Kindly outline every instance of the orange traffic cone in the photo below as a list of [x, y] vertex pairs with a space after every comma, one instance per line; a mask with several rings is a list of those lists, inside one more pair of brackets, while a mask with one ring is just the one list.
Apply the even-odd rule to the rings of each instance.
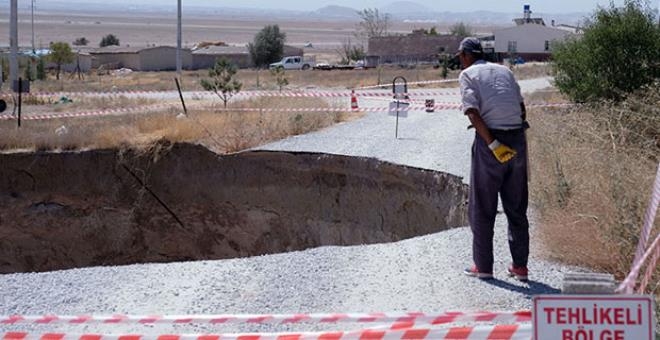
[[352, 90], [351, 97], [351, 109], [354, 110], [358, 110], [358, 104], [357, 97], [354, 90]]

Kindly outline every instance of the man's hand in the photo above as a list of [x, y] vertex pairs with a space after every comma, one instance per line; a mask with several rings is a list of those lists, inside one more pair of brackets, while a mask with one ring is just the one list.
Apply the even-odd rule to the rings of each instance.
[[517, 152], [513, 149], [506, 145], [502, 144], [497, 140], [495, 140], [487, 146], [491, 149], [491, 150], [498, 161], [503, 164], [511, 160], [515, 156]]

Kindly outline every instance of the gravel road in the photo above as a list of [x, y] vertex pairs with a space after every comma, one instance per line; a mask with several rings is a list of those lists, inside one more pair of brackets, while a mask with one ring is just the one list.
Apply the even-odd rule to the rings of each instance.
[[[510, 259], [506, 242], [506, 219], [501, 214], [496, 221], [496, 281], [485, 282], [464, 276], [460, 271], [471, 263], [471, 233], [464, 227], [394, 243], [349, 247], [326, 247], [297, 252], [241, 259], [78, 269], [49, 273], [0, 275], [0, 314], [109, 314], [118, 313], [141, 314], [198, 314], [421, 311], [430, 312], [450, 310], [467, 311], [479, 310], [508, 311], [531, 308], [531, 295], [543, 293], [557, 293], [563, 273], [569, 268], [535, 257], [538, 244], [533, 245], [530, 266], [532, 282], [525, 284], [506, 278], [505, 271]], [[439, 111], [435, 113], [411, 112], [409, 117], [400, 121], [400, 140], [394, 139], [394, 118], [382, 113], [369, 114], [358, 120], [337, 125], [319, 132], [294, 137], [258, 148], [265, 150], [311, 151], [374, 157], [391, 162], [449, 172], [466, 178], [469, 172], [469, 150], [474, 131], [466, 131], [467, 120], [459, 111]], [[270, 326], [217, 328], [160, 325], [150, 326], [75, 326], [59, 325], [47, 327], [51, 331], [84, 332], [186, 332], [283, 331], [288, 329]], [[549, 79], [520, 81], [525, 92], [549, 86]], [[384, 101], [361, 100], [359, 105], [382, 106]], [[24, 329], [32, 327], [0, 325], [0, 330]], [[456, 102], [457, 98], [443, 97], [435, 101]]]

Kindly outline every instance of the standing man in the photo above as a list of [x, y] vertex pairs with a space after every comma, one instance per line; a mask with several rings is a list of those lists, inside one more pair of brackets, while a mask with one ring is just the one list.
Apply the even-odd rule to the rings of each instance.
[[508, 270], [509, 275], [521, 281], [527, 281], [528, 277], [527, 265], [529, 252], [529, 225], [527, 217], [528, 197], [527, 149], [525, 131], [528, 126], [525, 120], [526, 112], [520, 89], [511, 71], [506, 67], [484, 61], [482, 46], [477, 38], [469, 37], [462, 40], [457, 54], [463, 67], [459, 80], [462, 99], [462, 110], [476, 130], [472, 153], [468, 212], [473, 238], [473, 266], [465, 270], [465, 274], [482, 279], [493, 279], [493, 248], [494, 226], [497, 210], [499, 194], [508, 222], [508, 240], [513, 261]]

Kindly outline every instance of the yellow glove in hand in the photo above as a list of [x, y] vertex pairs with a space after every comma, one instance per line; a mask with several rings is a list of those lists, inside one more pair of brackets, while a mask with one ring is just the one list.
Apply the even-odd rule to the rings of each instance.
[[503, 164], [511, 160], [515, 156], [517, 152], [513, 149], [506, 145], [502, 144], [497, 140], [495, 140], [490, 144], [488, 146], [491, 150], [498, 161]]

